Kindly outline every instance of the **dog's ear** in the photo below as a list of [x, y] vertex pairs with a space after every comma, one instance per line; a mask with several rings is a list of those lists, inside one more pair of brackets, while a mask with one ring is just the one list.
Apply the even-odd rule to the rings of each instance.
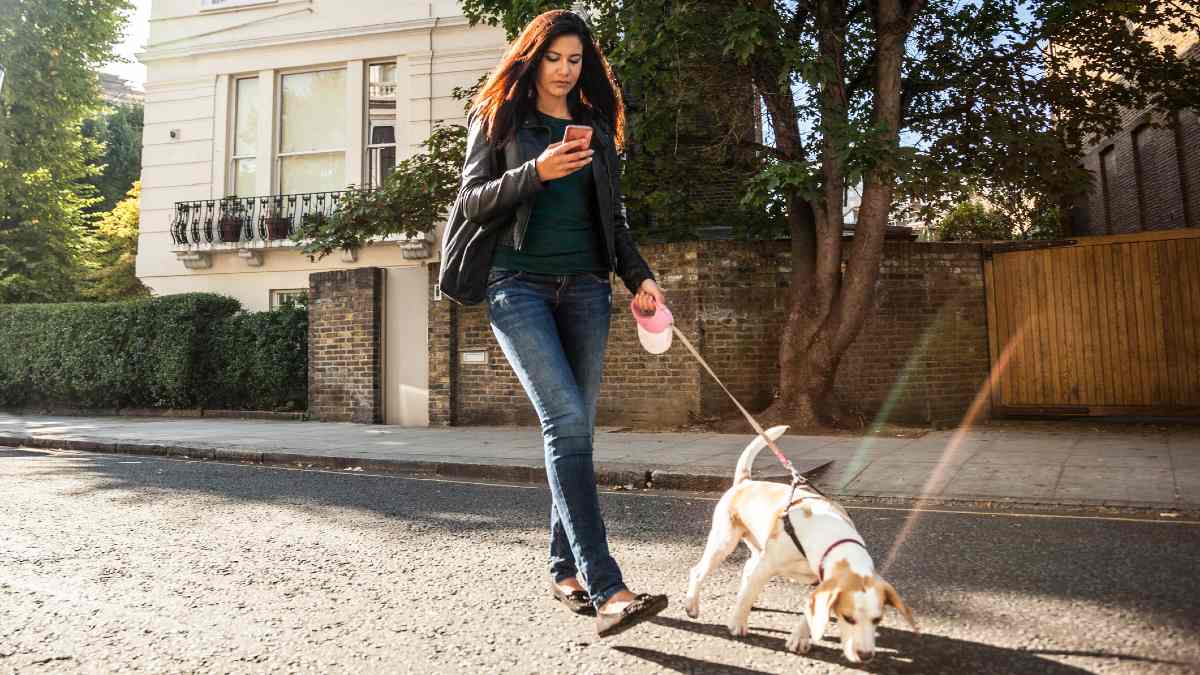
[[822, 638], [829, 620], [830, 612], [840, 592], [840, 588], [836, 584], [835, 580], [830, 579], [825, 581], [814, 590], [809, 597], [805, 609], [805, 613], [810, 627], [811, 639], [815, 641]]
[[911, 610], [890, 583], [880, 580], [880, 583], [884, 593], [885, 605], [892, 605], [903, 616], [908, 624], [914, 632], [920, 632]]

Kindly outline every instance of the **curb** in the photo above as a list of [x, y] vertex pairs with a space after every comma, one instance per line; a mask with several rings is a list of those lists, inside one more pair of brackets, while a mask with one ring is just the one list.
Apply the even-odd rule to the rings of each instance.
[[[414, 474], [522, 483], [545, 484], [546, 480], [544, 465], [530, 465], [381, 459], [312, 455], [283, 451], [138, 443], [0, 435], [0, 446], [23, 447], [194, 459], [244, 462], [264, 465], [341, 470], [355, 469], [373, 473], [410, 475]], [[731, 485], [732, 477], [729, 472], [718, 473], [686, 473], [675, 470], [649, 469], [644, 466], [618, 463], [599, 463], [594, 467], [597, 485], [629, 490], [650, 488], [694, 492], [722, 492]], [[833, 464], [832, 460], [821, 460], [820, 464], [799, 467], [808, 477], [816, 477]], [[787, 482], [789, 475], [776, 472], [761, 475], [760, 479]]]
[[[76, 451], [238, 462], [305, 469], [354, 470], [377, 474], [437, 476], [448, 478], [486, 480], [515, 483], [546, 484], [544, 466], [526, 465], [380, 459], [311, 455], [282, 451], [70, 439], [0, 435], [0, 447], [72, 450]], [[839, 492], [834, 485], [822, 485], [819, 478], [835, 463], [832, 459], [797, 467], [832, 497], [907, 508], [944, 507], [1058, 509], [1077, 508], [1200, 513], [1200, 505], [1173, 503], [1073, 499], [1053, 501], [991, 496], [950, 498], [909, 496], [900, 494]], [[677, 470], [648, 469], [640, 465], [604, 463], [595, 466], [597, 485], [622, 490], [641, 490], [648, 489], [702, 493], [721, 493], [731, 485], [732, 476], [713, 473], [684, 473]], [[790, 475], [778, 472], [758, 474], [758, 479], [787, 483]]]
[[[695, 472], [687, 473], [674, 469], [661, 469], [649, 471], [649, 480], [653, 487], [658, 489], [705, 492], [725, 492], [732, 484], [732, 470], [719, 473]], [[833, 465], [834, 460], [819, 460], [811, 463], [798, 462], [797, 470], [810, 479], [817, 479]], [[765, 473], [755, 473], [754, 479], [776, 482], [790, 483], [791, 475], [785, 472], [776, 471]]]
[[193, 408], [98, 408], [94, 409], [50, 406], [44, 407], [1, 409], [0, 411], [20, 416], [32, 415], [37, 416], [48, 415], [70, 417], [88, 417], [95, 416], [147, 418], [208, 418], [264, 420], [303, 421], [306, 413], [302, 411], [284, 412], [249, 410], [236, 410]]

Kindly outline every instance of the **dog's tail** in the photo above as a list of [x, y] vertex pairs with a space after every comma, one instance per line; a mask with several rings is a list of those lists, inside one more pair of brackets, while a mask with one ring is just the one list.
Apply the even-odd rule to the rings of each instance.
[[[747, 446], [739, 458], [735, 471], [733, 483], [735, 485], [742, 481], [750, 478], [751, 469], [758, 454], [767, 444], [761, 435], [757, 435]], [[766, 430], [765, 432], [772, 442], [778, 440], [790, 427], [786, 425], [779, 425]]]

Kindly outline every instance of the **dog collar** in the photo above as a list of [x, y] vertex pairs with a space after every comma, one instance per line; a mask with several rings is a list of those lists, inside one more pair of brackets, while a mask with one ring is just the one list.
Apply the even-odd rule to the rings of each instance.
[[823, 582], [823, 567], [826, 559], [831, 551], [840, 545], [847, 543], [851, 543], [856, 544], [866, 550], [865, 544], [857, 539], [849, 538], [845, 538], [837, 541], [832, 544], [826, 549], [819, 562], [816, 568], [818, 583]]

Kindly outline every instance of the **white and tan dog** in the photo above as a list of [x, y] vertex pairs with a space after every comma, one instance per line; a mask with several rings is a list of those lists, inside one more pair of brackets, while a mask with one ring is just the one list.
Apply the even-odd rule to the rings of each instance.
[[[833, 501], [809, 489], [777, 483], [750, 480], [751, 466], [766, 443], [760, 435], [745, 448], [738, 462], [732, 487], [723, 495], [716, 508], [706, 549], [699, 563], [691, 570], [685, 610], [691, 618], [699, 617], [699, 589], [706, 576], [744, 540], [751, 554], [743, 570], [740, 589], [727, 627], [734, 636], [748, 635], [747, 621], [752, 606], [768, 580], [777, 575], [816, 586], [805, 604], [805, 619], [799, 622], [786, 644], [792, 652], [807, 653], [812, 639], [821, 639], [831, 616], [838, 620], [843, 652], [850, 662], [857, 663], [871, 659], [875, 651], [875, 632], [887, 605], [895, 606], [914, 630], [918, 630], [910, 610], [893, 587], [877, 575], [869, 553], [847, 512]], [[804, 552], [800, 551], [784, 528], [784, 518], [789, 518]], [[765, 433], [774, 441], [783, 435], [788, 426], [775, 426]]]

